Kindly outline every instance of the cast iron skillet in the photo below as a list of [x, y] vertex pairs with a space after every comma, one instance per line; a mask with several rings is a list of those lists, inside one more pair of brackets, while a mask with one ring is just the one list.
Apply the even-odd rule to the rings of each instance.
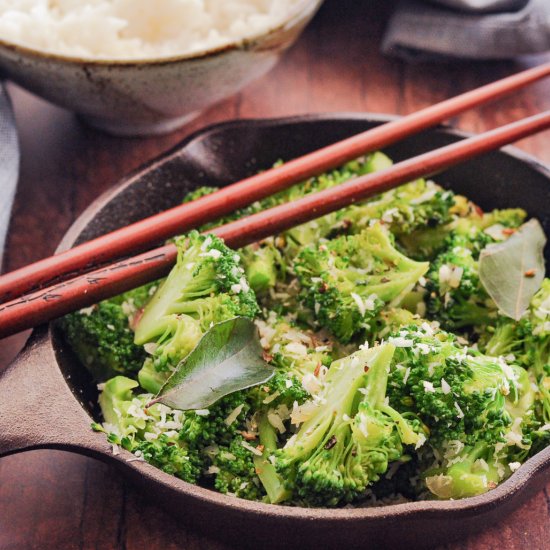
[[[188, 484], [142, 462], [123, 450], [116, 456], [102, 434], [92, 432], [90, 424], [95, 414], [96, 388], [83, 368], [74, 358], [54, 326], [43, 326], [34, 331], [25, 349], [0, 378], [0, 456], [36, 448], [52, 448], [69, 450], [95, 457], [115, 466], [188, 524], [239, 546], [353, 547], [426, 546], [463, 536], [497, 520], [509, 512], [550, 479], [550, 448], [533, 457], [508, 480], [485, 495], [454, 502], [417, 502], [384, 507], [328, 510], [275, 506], [241, 500]], [[93, 203], [74, 224], [61, 243], [60, 250], [177, 204], [187, 191], [204, 184], [225, 185], [270, 166], [278, 159], [289, 159], [388, 121], [387, 117], [345, 114], [273, 120], [240, 121], [218, 125], [195, 134], [166, 155], [133, 174]], [[496, 152], [447, 172], [437, 178], [438, 182], [472, 198], [483, 208], [520, 206], [539, 219], [550, 234], [550, 171], [535, 160], [509, 147], [505, 152]], [[462, 139], [464, 135], [446, 128], [422, 133], [386, 150], [392, 158], [398, 160]]]

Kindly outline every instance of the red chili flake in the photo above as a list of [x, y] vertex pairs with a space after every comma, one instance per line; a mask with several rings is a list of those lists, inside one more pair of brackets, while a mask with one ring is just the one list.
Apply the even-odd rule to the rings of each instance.
[[262, 473], [262, 470], [258, 468], [256, 468], [255, 471], [256, 474], [259, 475]]
[[323, 282], [319, 287], [318, 291], [322, 294], [328, 291], [329, 288], [326, 282]]
[[263, 445], [257, 445], [256, 449], [260, 451], [261, 452], [263, 452], [265, 448], [265, 446]]
[[487, 484], [487, 485], [489, 489], [493, 489], [497, 487], [497, 483], [493, 481], [489, 481]]
[[529, 278], [533, 278], [535, 276], [536, 272], [536, 270], [534, 269], [530, 269], [526, 271], [525, 270], [524, 276]]
[[390, 282], [390, 279], [386, 277], [383, 277], [381, 280], [382, 283], [386, 283]]
[[370, 369], [371, 368], [367, 365], [365, 365], [364, 370], [365, 373], [368, 373]]
[[263, 357], [264, 361], [269, 362], [273, 360], [273, 356], [267, 352], [265, 350], [262, 355], [263, 355]]
[[270, 391], [270, 388], [268, 386], [264, 386], [263, 388], [262, 386], [263, 391], [267, 393], [271, 392]]
[[484, 213], [482, 209], [477, 205], [473, 203], [471, 203], [471, 205], [473, 208], [475, 213], [479, 216], [483, 216]]
[[243, 437], [246, 441], [251, 441], [256, 440], [257, 436], [258, 435], [249, 432], [243, 431], [241, 433]]
[[505, 235], [509, 236], [513, 234], [518, 230], [514, 228], [504, 228], [503, 230], [502, 228], [502, 233]]
[[321, 366], [322, 366], [321, 362], [319, 362], [316, 367], [313, 374], [314, 374], [315, 377], [318, 377], [320, 372]]
[[332, 448], [337, 444], [337, 440], [336, 436], [332, 436], [325, 445], [324, 447], [326, 450], [330, 450]]

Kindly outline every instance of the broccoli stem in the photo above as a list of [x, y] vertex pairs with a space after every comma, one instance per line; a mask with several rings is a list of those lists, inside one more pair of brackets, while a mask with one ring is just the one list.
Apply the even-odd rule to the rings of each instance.
[[[120, 403], [132, 400], [132, 391], [139, 385], [136, 381], [123, 376], [116, 376], [108, 381], [99, 397], [99, 402], [105, 421], [114, 426], [118, 425], [120, 418]], [[116, 412], [118, 409], [119, 413]]]
[[267, 413], [263, 412], [260, 417], [258, 425], [260, 446], [261, 444], [264, 448], [262, 456], [254, 456], [254, 463], [257, 474], [266, 491], [270, 504], [276, 504], [285, 501], [291, 497], [291, 492], [286, 488], [283, 480], [270, 460], [270, 456], [274, 454], [277, 449], [278, 445], [276, 430], [270, 423], [267, 417]]

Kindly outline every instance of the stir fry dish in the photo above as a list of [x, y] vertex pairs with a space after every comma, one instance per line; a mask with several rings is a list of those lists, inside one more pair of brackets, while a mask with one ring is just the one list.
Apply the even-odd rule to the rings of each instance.
[[[519, 208], [484, 212], [470, 200], [427, 180], [415, 181], [239, 250], [230, 250], [211, 228], [392, 165], [391, 160], [380, 151], [300, 184], [174, 240], [178, 250], [177, 263], [167, 277], [62, 318], [60, 325], [68, 344], [97, 382], [102, 416], [91, 428], [104, 433], [115, 453], [124, 450], [177, 478], [232, 496], [274, 504], [309, 507], [367, 506], [428, 499], [458, 499], [485, 493], [504, 481], [550, 441], [550, 279], [546, 279], [543, 255], [545, 236], [539, 223]], [[201, 187], [183, 199], [188, 202], [216, 190]]]

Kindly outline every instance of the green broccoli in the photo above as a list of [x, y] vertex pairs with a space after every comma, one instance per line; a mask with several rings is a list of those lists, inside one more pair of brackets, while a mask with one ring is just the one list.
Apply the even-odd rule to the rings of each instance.
[[495, 487], [510, 470], [498, 456], [494, 447], [485, 442], [479, 442], [472, 446], [463, 446], [458, 440], [447, 444], [442, 453], [441, 464], [426, 471], [423, 476], [427, 488], [431, 494], [442, 500], [465, 498], [482, 494]]
[[467, 444], [475, 443], [480, 438], [490, 443], [500, 442], [517, 417], [523, 416], [532, 408], [534, 396], [525, 370], [517, 365], [509, 365], [502, 359], [489, 357], [459, 344], [455, 336], [425, 322], [421, 325], [412, 325], [402, 328], [387, 339], [397, 347], [390, 375], [390, 404], [400, 411], [415, 412], [430, 430], [430, 441], [460, 440]]
[[[495, 240], [503, 240], [524, 222], [527, 213], [521, 209], [514, 209], [496, 210], [486, 213], [463, 196], [453, 195], [454, 203], [448, 211], [449, 217], [438, 225], [428, 224], [420, 227], [409, 233], [401, 233], [398, 237], [398, 244], [405, 254], [415, 259], [422, 260], [432, 260], [445, 249], [449, 250], [448, 239], [453, 234], [460, 234], [465, 237], [470, 233], [477, 238], [469, 244], [475, 244], [475, 241], [483, 246]], [[480, 234], [485, 240], [479, 238]]]
[[286, 407], [292, 407], [295, 402], [300, 404], [320, 389], [323, 377], [332, 360], [332, 342], [324, 335], [318, 335], [308, 330], [302, 329], [271, 312], [265, 320], [257, 320], [262, 345], [265, 351], [265, 356], [276, 369], [273, 377], [263, 385], [252, 389], [250, 394], [257, 399], [257, 406], [264, 409], [267, 404], [271, 409], [285, 403]]
[[421, 325], [425, 320], [405, 309], [401, 308], [388, 308], [382, 311], [381, 311], [376, 321], [376, 330], [372, 333], [371, 343], [374, 344], [384, 340], [393, 333], [399, 330], [400, 328], [415, 324], [416, 325]]
[[136, 374], [142, 366], [146, 356], [144, 349], [134, 343], [134, 336], [132, 328], [135, 319], [150, 297], [158, 283], [152, 283], [99, 303], [93, 306], [65, 316], [59, 323], [70, 346], [84, 366], [88, 369], [97, 381], [103, 381], [118, 374], [132, 376]]
[[538, 387], [537, 410], [538, 416], [544, 426], [550, 426], [550, 279], [545, 279], [541, 288], [533, 298], [531, 302], [528, 314], [528, 325], [522, 332], [524, 339], [524, 348], [528, 369], [534, 377]]
[[438, 320], [446, 330], [455, 330], [474, 327], [478, 330], [491, 323], [496, 317], [497, 309], [482, 285], [479, 275], [479, 259], [481, 251], [490, 244], [507, 239], [514, 232], [517, 225], [523, 221], [525, 213], [517, 208], [507, 210], [496, 210], [485, 214], [473, 213], [468, 217], [457, 219], [445, 243], [445, 248], [431, 264], [426, 283], [427, 298], [426, 302], [428, 317]]
[[245, 436], [249, 437], [250, 409], [246, 392], [236, 392], [221, 399], [208, 410], [190, 411], [177, 411], [161, 404], [147, 405], [153, 397], [151, 393], [133, 394], [139, 385], [136, 381], [120, 376], [110, 380], [104, 385], [99, 401], [105, 421], [103, 426], [95, 425], [96, 429], [107, 432], [110, 443], [118, 444], [166, 472], [195, 484], [206, 475], [215, 475], [214, 484], [217, 490], [234, 494], [243, 498], [256, 499], [263, 497], [264, 491], [255, 471], [254, 457], [262, 452], [255, 450], [256, 442], [246, 443]]
[[445, 329], [452, 330], [474, 327], [483, 327], [496, 317], [496, 307], [481, 283], [479, 276], [479, 257], [482, 250], [488, 245], [508, 238], [523, 221], [526, 213], [520, 209], [497, 210], [487, 213], [482, 213], [475, 209], [467, 216], [456, 220], [452, 225], [452, 229], [446, 239], [444, 249], [431, 264], [427, 277], [427, 308], [428, 316], [439, 321]]
[[[482, 345], [486, 353], [493, 356], [500, 356], [511, 357], [513, 361], [525, 367], [532, 376], [538, 387], [536, 406], [537, 417], [543, 426], [550, 425], [550, 278], [543, 281], [541, 288], [532, 299], [527, 313], [518, 322], [502, 316], [499, 317], [494, 328], [488, 330], [488, 338], [482, 341]], [[549, 431], [546, 437], [550, 437]]]
[[386, 404], [386, 385], [389, 364], [394, 352], [394, 347], [388, 344], [370, 349], [363, 348], [350, 356], [333, 363], [328, 371], [323, 392], [317, 399], [303, 405], [306, 418], [299, 429], [275, 455], [275, 467], [285, 481], [285, 486], [299, 502], [312, 506], [334, 506], [343, 502], [352, 502], [364, 494], [366, 488], [388, 469], [388, 462], [401, 459], [404, 453], [403, 445], [421, 445], [426, 438], [419, 432], [419, 424], [408, 420]]
[[145, 308], [136, 328], [135, 341], [136, 345], [145, 345], [150, 355], [139, 375], [140, 385], [152, 393], [157, 393], [163, 382], [178, 364], [197, 344], [205, 332], [214, 324], [238, 316], [254, 317], [258, 310], [255, 296], [246, 279], [243, 268], [239, 266], [240, 258], [238, 254], [226, 247], [221, 239], [192, 232], [188, 236], [177, 239], [178, 253], [177, 263]]
[[376, 198], [359, 205], [350, 206], [345, 213], [344, 217], [351, 226], [350, 230], [354, 233], [360, 232], [371, 224], [373, 220], [379, 220], [388, 226], [391, 232], [398, 238], [402, 235], [408, 235], [422, 228], [432, 228], [450, 222], [450, 210], [454, 203], [454, 194], [450, 191], [445, 190], [431, 181], [420, 179], [381, 194]]
[[490, 242], [489, 237], [483, 237], [484, 233], [479, 232], [483, 245], [477, 243], [471, 244], [471, 239], [456, 235], [452, 235], [449, 239], [447, 249], [439, 255], [431, 264], [430, 269], [426, 277], [427, 305], [427, 313], [429, 317], [438, 321], [448, 330], [457, 330], [466, 327], [487, 325], [496, 315], [496, 307], [481, 283], [479, 276], [479, 251], [471, 250], [475, 247], [483, 248], [486, 243]]
[[[439, 477], [433, 483], [445, 482], [445, 491], [452, 491], [451, 498], [475, 494], [486, 490], [509, 474], [508, 463], [522, 462], [529, 453], [539, 425], [534, 418], [535, 393], [526, 370], [519, 366], [507, 364], [503, 358], [493, 358], [459, 345], [455, 336], [425, 323], [402, 328], [387, 340], [397, 346], [393, 360], [389, 381], [390, 404], [402, 413], [416, 413], [429, 430], [429, 442], [439, 463], [438, 467], [429, 471], [426, 476], [448, 476], [444, 479]], [[449, 447], [465, 450], [456, 460], [449, 460]], [[478, 457], [490, 463], [495, 470], [478, 470]], [[428, 488], [440, 497], [444, 491], [436, 488], [436, 492], [428, 483]], [[467, 478], [463, 476], [466, 469], [471, 475]], [[456, 477], [461, 483], [451, 481]]]
[[205, 476], [214, 476], [214, 487], [221, 492], [252, 500], [261, 500], [266, 493], [257, 475], [254, 460], [262, 452], [258, 450], [256, 414], [251, 408], [251, 401], [247, 391], [240, 391], [229, 395], [219, 400], [206, 411], [186, 411], [180, 434], [180, 440], [184, 441], [190, 448], [196, 450], [203, 460]]
[[276, 247], [274, 238], [269, 238], [261, 242], [246, 247], [240, 250], [241, 257], [247, 280], [256, 294], [263, 295], [276, 286], [277, 280], [284, 279], [286, 272], [286, 265], [281, 251]]
[[214, 486], [220, 493], [229, 494], [249, 500], [262, 500], [265, 493], [257, 475], [254, 459], [262, 453], [255, 444], [248, 443], [242, 436], [236, 436], [227, 447], [219, 446], [214, 456], [212, 470], [216, 472]]
[[99, 398], [100, 405], [106, 424], [102, 427], [96, 424], [93, 428], [106, 432], [111, 443], [122, 447], [155, 466], [190, 483], [197, 483], [200, 477], [203, 461], [199, 454], [180, 439], [179, 432], [182, 427], [183, 412], [172, 410], [161, 404], [146, 407], [153, 396], [149, 394], [134, 395], [132, 391], [139, 386], [136, 381], [121, 376], [117, 376], [106, 382]]
[[373, 322], [380, 310], [387, 304], [397, 305], [427, 270], [430, 264], [412, 261], [399, 253], [392, 244], [391, 238], [379, 223], [356, 235], [339, 238], [324, 244], [304, 248], [296, 260], [294, 267], [303, 290], [303, 302], [314, 313], [317, 321], [320, 326], [329, 328], [342, 344], [347, 342], [360, 333], [370, 333], [373, 329]]
[[[502, 316], [481, 285], [478, 270], [479, 253], [489, 244], [507, 239], [526, 219], [522, 209], [483, 211], [469, 200], [426, 180], [418, 180], [233, 252], [218, 238], [194, 232], [174, 240], [178, 250], [177, 264], [165, 280], [119, 296], [64, 319], [65, 333], [78, 354], [101, 379], [116, 376], [102, 385], [99, 401], [105, 422], [93, 428], [107, 433], [108, 440], [173, 476], [244, 499], [301, 506], [338, 506], [376, 498], [460, 498], [477, 495], [493, 488], [550, 441], [550, 279], [545, 281], [519, 322]], [[266, 383], [224, 396], [205, 410], [178, 411], [157, 403], [148, 407], [166, 380], [214, 324], [239, 316], [255, 319], [265, 359], [274, 367], [274, 375]], [[200, 231], [327, 189], [364, 174], [387, 168], [393, 163], [382, 153], [374, 153], [302, 182], [206, 225]], [[216, 191], [204, 186], [186, 196], [188, 202]], [[462, 336], [445, 331], [467, 330]]]
[[274, 463], [274, 457], [279, 445], [278, 435], [276, 429], [269, 420], [267, 410], [260, 414], [258, 425], [259, 441], [260, 445], [256, 448], [261, 451], [261, 455], [254, 455], [254, 462], [256, 473], [262, 484], [267, 495], [267, 501], [272, 504], [277, 504], [291, 498], [291, 492], [285, 486], [284, 480], [278, 473]]

